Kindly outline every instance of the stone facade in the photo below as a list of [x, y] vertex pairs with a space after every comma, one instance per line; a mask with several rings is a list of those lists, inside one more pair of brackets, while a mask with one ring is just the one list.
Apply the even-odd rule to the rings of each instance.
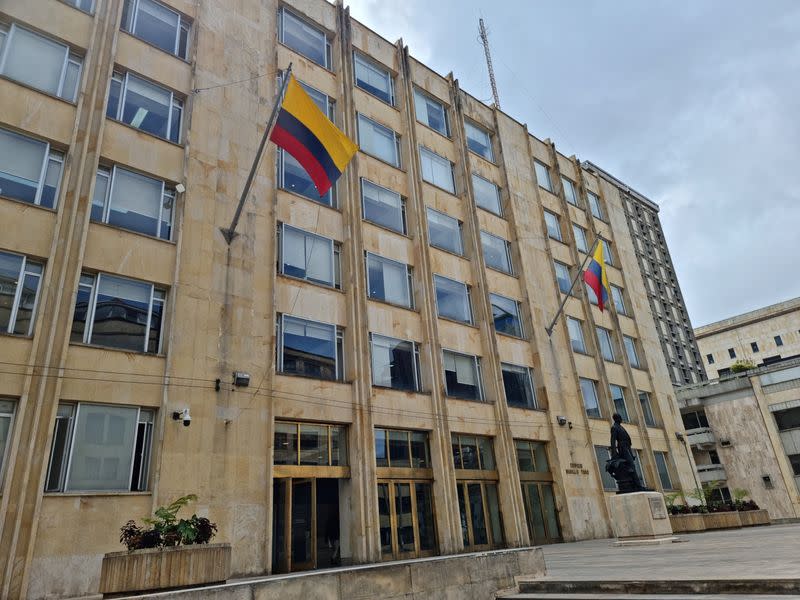
[[[231, 543], [233, 574], [243, 576], [344, 563], [365, 564], [389, 559], [604, 537], [612, 532], [596, 447], [608, 446], [613, 384], [624, 390], [629, 429], [650, 488], [692, 489], [692, 465], [674, 434], [682, 427], [619, 189], [528, 131], [526, 126], [464, 92], [452, 74], [442, 77], [414, 59], [401, 41], [392, 44], [350, 17], [347, 8], [322, 1], [165, 0], [162, 17], [177, 37], [169, 51], [132, 2], [39, 0], [0, 3], [6, 37], [43, 35], [82, 66], [74, 99], [58, 98], [23, 71], [0, 74], [0, 134], [16, 141], [22, 168], [0, 155], [1, 259], [31, 270], [24, 295], [13, 277], [2, 284], [15, 290], [0, 350], [0, 423], [11, 431], [3, 449], [0, 513], [0, 597], [17, 598], [71, 597], [98, 591], [102, 554], [119, 550], [119, 526], [187, 492], [199, 495], [191, 510], [218, 523], [217, 541]], [[362, 150], [336, 185], [334, 207], [301, 194], [269, 144], [230, 246], [219, 231], [230, 223], [276, 94], [278, 71], [292, 62], [295, 76], [330, 102], [337, 126], [364, 145], [398, 156], [399, 168]], [[575, 272], [582, 261], [573, 224], [607, 240], [613, 254], [608, 279], [624, 292], [628, 309], [599, 311], [580, 287], [566, 302], [566, 315], [583, 322], [584, 349], [573, 353], [565, 317], [549, 337], [544, 331], [562, 300], [554, 260]], [[408, 308], [379, 299], [389, 285], [368, 289], [365, 251], [411, 267]], [[400, 364], [373, 362], [372, 334], [416, 342], [415, 391], [371, 384], [395, 381]], [[401, 231], [363, 219], [363, 179], [400, 195], [403, 211]], [[467, 284], [469, 323], [439, 317], [447, 295], [436, 296], [435, 274]], [[428, 207], [461, 222], [461, 252], [433, 248]], [[275, 241], [279, 223], [312, 233], [310, 250], [291, 255]], [[330, 286], [309, 281], [315, 239], [331, 253]], [[356, 84], [354, 53], [371, 65], [372, 85], [384, 72], [391, 80], [389, 103], [368, 83]], [[45, 148], [55, 160], [35, 181], [22, 148]], [[447, 116], [443, 136], [421, 108], [426, 97]], [[593, 380], [598, 398], [590, 418], [581, 395], [581, 378]], [[610, 330], [615, 359], [602, 360], [595, 327]], [[513, 273], [487, 267], [505, 259], [490, 243], [505, 239]], [[501, 216], [476, 205], [492, 206], [484, 180], [496, 185]], [[560, 241], [548, 236], [545, 211], [560, 218]], [[27, 184], [39, 199], [53, 191], [52, 208], [24, 195]], [[590, 192], [602, 206], [601, 218], [594, 218], [586, 201]], [[233, 371], [250, 373], [250, 387], [234, 386]], [[491, 293], [511, 300], [520, 314], [512, 316]], [[432, 170], [448, 165], [453, 181], [441, 181]], [[636, 346], [636, 365], [624, 348], [622, 334]], [[139, 183], [126, 194], [119, 192], [122, 176]], [[441, 157], [421, 164], [421, 146]], [[172, 417], [190, 409], [188, 428]], [[158, 199], [144, 211], [154, 181]]]

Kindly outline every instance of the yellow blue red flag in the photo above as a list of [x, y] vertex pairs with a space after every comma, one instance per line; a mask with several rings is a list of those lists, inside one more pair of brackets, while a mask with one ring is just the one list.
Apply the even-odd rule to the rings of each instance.
[[609, 297], [609, 285], [604, 257], [604, 243], [601, 241], [597, 246], [591, 261], [583, 274], [583, 278], [586, 283], [594, 292], [598, 300], [598, 305], [602, 313]]

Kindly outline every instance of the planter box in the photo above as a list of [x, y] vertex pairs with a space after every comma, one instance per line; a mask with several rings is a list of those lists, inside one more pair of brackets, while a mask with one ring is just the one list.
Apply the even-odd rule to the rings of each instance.
[[715, 529], [738, 528], [742, 527], [742, 522], [740, 518], [740, 513], [736, 511], [726, 511], [728, 512], [708, 513], [703, 515], [704, 522], [706, 529]]
[[704, 531], [706, 528], [704, 520], [704, 514], [693, 514], [670, 515], [670, 522], [674, 533]]
[[759, 509], [761, 510], [745, 511], [739, 512], [740, 519], [743, 527], [761, 525], [768, 525], [771, 523], [768, 511], [765, 509]]
[[108, 594], [184, 587], [224, 581], [229, 578], [231, 569], [231, 546], [225, 543], [170, 547], [161, 549], [146, 549], [129, 552], [125, 551], [106, 554], [103, 559], [100, 581], [100, 593]]

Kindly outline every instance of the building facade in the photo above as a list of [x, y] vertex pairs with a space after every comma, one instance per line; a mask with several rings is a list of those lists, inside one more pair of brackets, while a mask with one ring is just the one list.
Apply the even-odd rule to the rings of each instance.
[[800, 518], [800, 360], [794, 359], [777, 364], [762, 366], [747, 372], [677, 390], [678, 402], [686, 431], [686, 439], [691, 449], [701, 485], [713, 483], [717, 486], [714, 494], [721, 500], [730, 500], [735, 489], [742, 489], [763, 508], [768, 509], [772, 520]]
[[800, 298], [795, 298], [700, 327], [695, 329], [696, 338], [705, 365], [709, 373], [716, 373], [720, 378], [729, 375], [733, 364], [739, 362], [751, 363], [755, 366], [764, 366], [800, 357]]
[[627, 220], [636, 255], [646, 287], [651, 310], [655, 319], [663, 353], [673, 385], [679, 386], [706, 381], [706, 375], [688, 313], [660, 222], [658, 205], [591, 162], [585, 160], [584, 167], [613, 184], [618, 190]]
[[[612, 412], [624, 415], [648, 486], [661, 490], [693, 488], [692, 464], [675, 435], [682, 427], [619, 189], [510, 117], [463, 92], [453, 75], [441, 76], [349, 16], [347, 8], [325, 2], [142, 0], [0, 2], [0, 263], [2, 270], [0, 413], [0, 597], [35, 598], [96, 593], [102, 553], [119, 550], [119, 527], [180, 495], [198, 494], [194, 510], [219, 524], [218, 540], [232, 543], [234, 574], [246, 575], [608, 536], [611, 532], [605, 497], [615, 486], [604, 471]], [[331, 193], [320, 198], [297, 163], [268, 145], [234, 239], [228, 244], [219, 229], [228, 227], [272, 107], [281, 70], [289, 65], [315, 101], [361, 149]], [[584, 289], [576, 288], [551, 336], [545, 332], [586, 253], [599, 235], [606, 245], [613, 302], [601, 313]]]

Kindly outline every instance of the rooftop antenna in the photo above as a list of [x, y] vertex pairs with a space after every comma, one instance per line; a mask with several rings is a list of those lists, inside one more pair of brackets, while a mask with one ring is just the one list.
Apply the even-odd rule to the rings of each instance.
[[479, 37], [483, 45], [486, 59], [487, 66], [494, 102], [497, 109], [500, 109], [500, 104], [490, 51], [487, 31], [482, 18], [479, 18]]

